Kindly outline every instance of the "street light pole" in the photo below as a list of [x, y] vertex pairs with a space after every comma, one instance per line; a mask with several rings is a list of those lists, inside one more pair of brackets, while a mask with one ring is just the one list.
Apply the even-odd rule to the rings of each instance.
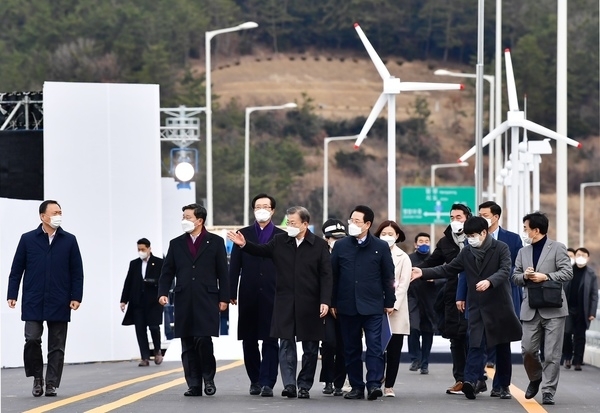
[[254, 22], [246, 22], [236, 26], [228, 28], [205, 32], [205, 75], [206, 127], [206, 200], [207, 218], [204, 226], [213, 227], [213, 218], [214, 214], [213, 203], [213, 188], [212, 153], [212, 115], [211, 72], [211, 46], [210, 42], [213, 37], [220, 34], [255, 28], [259, 25]]
[[579, 247], [584, 247], [584, 194], [585, 188], [593, 186], [600, 186], [600, 182], [589, 182], [585, 183], [580, 183], [580, 206], [579, 229]]
[[[464, 167], [469, 166], [468, 162], [463, 162], [459, 163], [435, 164], [431, 165], [430, 180], [431, 180], [430, 185], [431, 188], [435, 187], [435, 173], [437, 169], [445, 168]], [[430, 226], [430, 241], [431, 245], [435, 245], [435, 224], [431, 223]]]
[[323, 223], [329, 218], [328, 215], [328, 146], [331, 141], [348, 140], [354, 140], [358, 137], [355, 135], [351, 136], [327, 137], [324, 140], [324, 156], [323, 189]]
[[296, 103], [287, 103], [283, 105], [271, 106], [247, 107], [245, 111], [245, 135], [244, 158], [244, 226], [249, 226], [249, 211], [250, 207], [249, 192], [249, 178], [250, 174], [249, 170], [250, 168], [249, 164], [250, 150], [250, 114], [255, 111], [281, 110], [298, 107]]

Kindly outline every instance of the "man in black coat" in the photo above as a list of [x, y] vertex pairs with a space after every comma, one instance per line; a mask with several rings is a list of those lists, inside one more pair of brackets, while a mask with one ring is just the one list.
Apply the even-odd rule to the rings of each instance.
[[[279, 234], [266, 244], [260, 245], [247, 241], [241, 232], [228, 231], [228, 238], [248, 253], [253, 255], [272, 258], [277, 270], [277, 277], [275, 299], [270, 336], [280, 338], [279, 362], [282, 380], [285, 387], [281, 395], [290, 398], [296, 397], [306, 399], [310, 398], [309, 391], [314, 381], [318, 356], [319, 343], [324, 337], [324, 318], [329, 310], [332, 292], [332, 278], [330, 257], [327, 242], [313, 233], [308, 228], [310, 220], [309, 212], [303, 207], [298, 206], [287, 209], [287, 234]], [[297, 361], [296, 340], [302, 342], [303, 352], [301, 370], [296, 379]]]
[[[264, 397], [273, 397], [273, 388], [277, 380], [278, 356], [279, 347], [278, 340], [270, 336], [270, 331], [276, 287], [276, 269], [271, 258], [253, 256], [244, 252], [239, 246], [234, 244], [231, 254], [229, 271], [230, 283], [230, 302], [234, 305], [239, 304], [238, 333], [238, 340], [242, 340], [245, 368], [251, 383], [249, 391], [251, 395], [260, 395]], [[248, 241], [260, 244], [265, 244], [272, 240], [276, 234], [284, 234], [284, 231], [278, 228], [273, 224], [272, 219], [276, 205], [276, 199], [266, 194], [258, 194], [252, 201], [252, 206], [256, 220], [254, 224], [239, 230]], [[262, 359], [259, 349], [259, 340], [262, 340]]]
[[141, 362], [137, 365], [141, 367], [149, 366], [150, 352], [147, 334], [147, 327], [150, 331], [154, 347], [154, 362], [158, 365], [162, 363], [163, 358], [161, 348], [160, 326], [162, 322], [163, 307], [157, 302], [158, 290], [158, 284], [163, 263], [162, 259], [152, 255], [150, 240], [143, 238], [137, 241], [138, 258], [130, 262], [129, 269], [125, 280], [120, 302], [120, 307], [123, 312], [127, 308], [122, 325], [134, 325], [141, 356]]
[[213, 348], [212, 336], [218, 337], [220, 326], [220, 312], [226, 311], [229, 301], [229, 284], [226, 252], [223, 238], [207, 231], [204, 225], [207, 214], [206, 208], [198, 204], [192, 204], [183, 207], [182, 227], [184, 234], [171, 240], [167, 254], [164, 261], [159, 284], [158, 296], [160, 305], [168, 304], [168, 294], [174, 278], [176, 282], [174, 289], [174, 336], [181, 338], [183, 367], [188, 389], [183, 395], [188, 396], [202, 396], [202, 380], [204, 380], [204, 391], [206, 395], [214, 395], [216, 391], [214, 380], [216, 365]]

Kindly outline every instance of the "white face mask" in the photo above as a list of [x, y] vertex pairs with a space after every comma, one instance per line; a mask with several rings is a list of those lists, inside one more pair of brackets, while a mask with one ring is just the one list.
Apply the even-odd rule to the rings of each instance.
[[50, 224], [49, 224], [52, 228], [56, 229], [61, 226], [62, 222], [62, 216], [60, 215], [55, 215], [50, 217]]
[[533, 241], [532, 238], [530, 238], [527, 232], [523, 232], [521, 235], [522, 240], [525, 246], [526, 245], [530, 245], [532, 242]]
[[190, 233], [194, 231], [195, 227], [195, 225], [193, 222], [184, 219], [184, 220], [181, 221], [182, 230], [186, 233]]
[[260, 209], [255, 211], [254, 210], [254, 214], [256, 219], [259, 223], [263, 223], [268, 221], [271, 217], [271, 213], [268, 210], [264, 209]]
[[574, 258], [570, 258], [571, 267], [572, 266], [575, 264], [575, 259]]
[[452, 221], [450, 225], [451, 225], [452, 232], [456, 234], [461, 233], [463, 229], [464, 224], [465, 223], [454, 220], [456, 221]]
[[148, 256], [149, 255], [148, 252], [144, 251], [138, 251], [138, 254], [140, 259], [145, 260]]
[[480, 247], [482, 243], [482, 242], [478, 236], [474, 237], [467, 237], [467, 240], [470, 246], [476, 248]]
[[575, 258], [575, 262], [577, 265], [582, 267], [586, 265], [587, 263], [587, 258], [586, 258], [582, 256], [579, 256]]
[[488, 228], [492, 226], [492, 220], [489, 218], [485, 218], [485, 220], [486, 220], [488, 224]]
[[300, 232], [300, 228], [291, 226], [287, 226], [286, 229], [288, 236], [291, 237], [295, 238]]
[[388, 243], [388, 244], [391, 248], [396, 242], [396, 237], [394, 237], [390, 235], [383, 235], [379, 237], [381, 238], [380, 239]]
[[355, 237], [361, 234], [362, 232], [362, 228], [353, 223], [350, 223], [348, 227], [348, 232], [349, 236], [351, 236]]

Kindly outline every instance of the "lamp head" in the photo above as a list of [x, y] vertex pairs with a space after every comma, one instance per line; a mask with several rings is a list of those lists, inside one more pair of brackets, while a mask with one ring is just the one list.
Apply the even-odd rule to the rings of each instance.
[[257, 28], [258, 26], [259, 25], [255, 22], [250, 21], [241, 24], [237, 26], [240, 30]]
[[434, 70], [434, 75], [449, 75], [453, 73], [445, 69], [439, 69], [435, 71]]
[[287, 103], [283, 105], [283, 108], [297, 108], [297, 104], [295, 103], [289, 102], [291, 103]]

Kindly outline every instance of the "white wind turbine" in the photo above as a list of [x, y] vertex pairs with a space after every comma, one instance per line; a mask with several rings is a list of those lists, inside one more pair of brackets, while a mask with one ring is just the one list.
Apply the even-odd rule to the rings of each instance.
[[388, 219], [392, 220], [396, 220], [396, 106], [395, 102], [396, 96], [402, 92], [413, 91], [448, 90], [459, 90], [464, 88], [462, 84], [440, 83], [408, 82], [403, 82], [398, 78], [392, 76], [362, 30], [357, 22], [354, 26], [370, 57], [383, 81], [383, 91], [376, 102], [356, 140], [354, 149], [358, 149], [385, 105], [388, 105], [388, 195]]
[[[519, 157], [519, 128], [533, 132], [578, 148], [582, 147], [581, 143], [551, 130], [526, 119], [523, 111], [519, 110], [519, 107], [510, 50], [505, 48], [505, 57], [508, 99], [509, 109], [507, 113], [507, 120], [501, 124], [482, 139], [482, 145], [486, 146], [510, 129], [511, 133], [511, 162], [512, 168], [511, 181], [509, 189], [510, 194], [506, 210], [508, 214], [507, 226], [510, 231], [520, 233], [520, 220], [528, 211], [524, 211], [525, 205], [523, 201], [524, 195], [521, 188], [523, 174], [520, 173], [523, 161]], [[475, 147], [473, 147], [459, 158], [459, 162], [465, 161], [475, 154]], [[556, 193], [557, 197], [568, 195]]]

